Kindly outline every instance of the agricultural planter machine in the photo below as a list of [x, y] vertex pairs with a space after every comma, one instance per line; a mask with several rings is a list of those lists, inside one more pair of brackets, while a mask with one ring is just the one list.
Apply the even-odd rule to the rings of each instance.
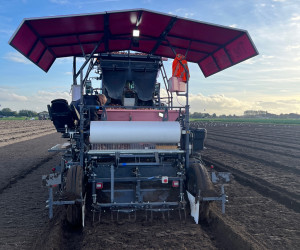
[[[223, 183], [219, 191], [213, 185], [219, 181], [225, 183], [229, 181], [229, 174], [208, 171], [202, 162], [199, 153], [204, 147], [205, 129], [191, 129], [189, 122], [189, 73], [186, 61], [198, 64], [205, 78], [258, 54], [247, 32], [243, 30], [220, 26], [142, 9], [122, 11], [79, 15], [24, 19], [16, 32], [10, 40], [10, 44], [39, 67], [47, 72], [58, 57], [73, 57], [73, 72], [72, 99], [70, 103], [62, 99], [53, 100], [48, 107], [50, 116], [56, 128], [68, 142], [54, 146], [48, 151], [55, 152], [62, 152], [62, 158], [59, 166], [53, 168], [51, 174], [43, 176], [43, 183], [49, 187], [49, 198], [47, 202], [50, 218], [53, 218], [53, 206], [64, 205], [67, 209], [67, 220], [74, 225], [83, 225], [87, 207], [99, 220], [103, 212], [110, 211], [112, 215], [122, 213], [136, 214], [137, 211], [144, 211], [147, 218], [158, 212], [169, 215], [170, 211], [176, 211], [179, 216], [185, 216], [186, 206], [190, 207], [191, 214], [197, 223], [199, 219], [208, 217], [209, 202], [220, 201], [224, 213], [226, 198]], [[166, 58], [179, 58], [173, 68], [173, 76], [168, 80], [163, 62]], [[186, 103], [183, 105], [175, 104], [174, 96], [179, 96]], [[56, 185], [60, 194], [58, 199], [54, 201], [53, 189]], [[161, 75], [162, 83], [157, 82], [157, 74]]]

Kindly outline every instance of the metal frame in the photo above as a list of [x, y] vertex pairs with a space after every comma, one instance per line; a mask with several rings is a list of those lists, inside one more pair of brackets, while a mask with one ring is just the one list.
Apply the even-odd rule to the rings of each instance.
[[[185, 110], [185, 116], [182, 121], [183, 129], [185, 135], [185, 148], [181, 150], [163, 150], [159, 149], [137, 150], [86, 150], [84, 135], [86, 132], [84, 129], [84, 115], [91, 107], [99, 109], [99, 107], [91, 105], [84, 105], [83, 98], [83, 93], [86, 81], [90, 72], [95, 65], [95, 59], [102, 56], [92, 54], [85, 56], [86, 60], [77, 72], [76, 69], [76, 57], [73, 58], [73, 83], [77, 85], [77, 79], [80, 75], [80, 83], [81, 95], [79, 109], [80, 107], [80, 122], [78, 132], [70, 131], [70, 138], [78, 138], [79, 145], [79, 164], [82, 168], [86, 168], [88, 164], [96, 164], [96, 167], [106, 167], [107, 172], [109, 168], [110, 176], [98, 177], [96, 170], [93, 165], [89, 165], [92, 169], [89, 175], [88, 181], [92, 186], [92, 204], [94, 217], [96, 212], [100, 212], [99, 217], [101, 216], [101, 210], [109, 208], [112, 211], [131, 213], [138, 210], [142, 210], [154, 212], [160, 212], [178, 210], [180, 215], [181, 210], [185, 211], [184, 187], [185, 173], [189, 166], [190, 149], [189, 146], [190, 142], [189, 113], [189, 101], [188, 97], [189, 89], [189, 79], [187, 79], [186, 93], [182, 94], [177, 93], [177, 95], [186, 97], [186, 103], [184, 107], [179, 107], [173, 106], [172, 95], [169, 91], [165, 82], [165, 84], [168, 94], [168, 107], [160, 105], [152, 108], [165, 110], [164, 121], [168, 118], [168, 110], [174, 109]], [[142, 187], [142, 183], [159, 183], [164, 178], [160, 174], [152, 176], [143, 177], [136, 173], [136, 176], [118, 176], [117, 173], [118, 168], [135, 167], [138, 172], [149, 167], [155, 168], [166, 167], [172, 167], [171, 163], [163, 162], [162, 158], [169, 158], [176, 160], [183, 161], [183, 167], [176, 176], [168, 175], [168, 182], [175, 181], [179, 181], [178, 198], [177, 202], [143, 202], [142, 195], [143, 192], [150, 192], [152, 189]], [[120, 183], [131, 183], [135, 185], [135, 189], [130, 191], [136, 198], [136, 202], [116, 202], [115, 197], [115, 192], [121, 192], [115, 188]], [[84, 204], [84, 200], [80, 199], [69, 201], [53, 201], [53, 195], [52, 184], [48, 182], [49, 190], [49, 198], [46, 205], [49, 209], [49, 217], [53, 218], [53, 205], [70, 205], [78, 203]], [[96, 182], [110, 183], [110, 188], [105, 192], [110, 194], [110, 202], [101, 203], [97, 202]], [[205, 201], [222, 201], [222, 212], [225, 212], [225, 204], [227, 197], [224, 191], [224, 185], [221, 188], [222, 193], [220, 197], [201, 197], [199, 192], [198, 200]], [[96, 160], [103, 157], [109, 157], [112, 161], [110, 165], [104, 164], [98, 166]], [[124, 163], [120, 162], [122, 158], [133, 158], [131, 162]], [[139, 161], [144, 158], [151, 158], [155, 160], [149, 163]], [[99, 46], [104, 40], [102, 39], [95, 47], [93, 51], [95, 52]], [[170, 46], [176, 57], [176, 51], [170, 44]], [[87, 67], [85, 78], [83, 71]], [[75, 165], [78, 163], [72, 162], [68, 164]], [[107, 107], [103, 107], [104, 114]], [[159, 68], [164, 71], [163, 65]], [[187, 73], [189, 71], [182, 65]], [[139, 106], [134, 106], [133, 108], [139, 108]], [[69, 133], [67, 127], [65, 132]], [[57, 149], [62, 150], [58, 145]], [[214, 180], [219, 179], [215, 176]]]

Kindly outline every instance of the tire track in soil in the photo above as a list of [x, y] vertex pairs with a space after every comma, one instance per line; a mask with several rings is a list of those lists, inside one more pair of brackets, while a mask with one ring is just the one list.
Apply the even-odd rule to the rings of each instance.
[[55, 213], [55, 219], [49, 223], [49, 228], [44, 231], [34, 245], [33, 249], [117, 249], [214, 249], [267, 249], [266, 246], [257, 241], [253, 236], [241, 228], [233, 221], [228, 219], [224, 219], [214, 208], [211, 212], [211, 217], [210, 224], [205, 223], [197, 226], [189, 215], [186, 221], [179, 221], [173, 218], [166, 222], [159, 216], [155, 216], [152, 222], [140, 220], [142, 216], [140, 213], [136, 222], [125, 220], [121, 220], [117, 222], [112, 222], [108, 212], [100, 222], [92, 224], [91, 220], [87, 220], [87, 226], [83, 229], [75, 229], [69, 226], [65, 221], [65, 215], [61, 208], [59, 213]]
[[[254, 138], [259, 139], [264, 138], [262, 139], [270, 140], [274, 140], [274, 137], [275, 135], [268, 135], [261, 133], [263, 134], [254, 134], [255, 131], [252, 132], [254, 133], [250, 133], [242, 131], [243, 132], [239, 131], [233, 130], [235, 131], [222, 131], [222, 132], [231, 134], [232, 135], [242, 136]], [[281, 142], [282, 142], [294, 145], [300, 145], [296, 143], [293, 143], [293, 141], [297, 141], [297, 137], [296, 137], [292, 135], [283, 137], [276, 134], [276, 139]], [[212, 131], [218, 131], [216, 130], [211, 130], [208, 128], [205, 129]]]
[[235, 168], [226, 164], [217, 161], [206, 156], [202, 156], [202, 159], [206, 165], [213, 165], [215, 169], [219, 171], [230, 172], [234, 175], [234, 179], [242, 185], [244, 186], [248, 186], [262, 195], [268, 197], [290, 209], [294, 210], [295, 212], [300, 213], [300, 207], [299, 196], [286, 190], [282, 188], [272, 184], [260, 178], [250, 175]]
[[242, 172], [249, 174], [250, 176], [254, 176], [260, 178], [293, 194], [292, 197], [299, 199], [300, 195], [300, 191], [299, 189], [300, 185], [298, 176], [292, 173], [292, 174], [286, 171], [275, 169], [270, 165], [266, 165], [259, 163], [237, 156], [222, 152], [222, 151], [209, 148], [203, 152], [202, 157], [206, 156], [217, 161], [222, 162], [234, 167]]
[[19, 174], [14, 176], [9, 179], [6, 185], [2, 185], [2, 187], [0, 187], [0, 194], [5, 190], [9, 188], [12, 188], [12, 185], [16, 183], [21, 179], [23, 179], [28, 175], [32, 173], [34, 171], [39, 168], [43, 165], [47, 163], [51, 160], [60, 153], [55, 153], [50, 156], [42, 160], [35, 165], [26, 169], [22, 170]]
[[34, 170], [29, 170], [28, 172], [20, 174], [10, 186], [3, 189], [0, 195], [0, 249], [31, 249], [34, 243], [44, 229], [48, 227], [48, 212], [45, 208], [46, 203], [45, 202], [48, 196], [47, 188], [42, 188], [41, 183], [41, 175], [47, 173], [51, 167], [59, 161], [60, 157], [56, 154], [40, 162], [40, 164], [35, 166]]
[[[282, 152], [272, 150], [259, 147], [256, 147], [240, 143], [238, 143], [230, 141], [223, 140], [218, 138], [218, 136], [214, 137], [210, 137], [210, 140], [217, 141], [225, 143], [228, 143], [232, 145], [237, 145], [235, 146], [250, 148], [254, 150], [261, 151], [274, 154], [282, 154]], [[284, 156], [286, 156], [294, 158], [300, 158], [300, 155], [294, 154], [284, 153]]]
[[1, 190], [9, 186], [10, 182], [14, 182], [18, 177], [24, 175], [33, 167], [44, 161], [54, 153], [49, 153], [48, 149], [56, 144], [65, 142], [65, 138], [63, 140], [59, 134], [52, 133], [48, 135], [41, 135], [37, 138], [29, 138], [25, 137], [24, 141], [7, 145], [0, 148], [0, 190]]
[[272, 142], [268, 142], [265, 140], [256, 140], [248, 137], [230, 136], [225, 133], [225, 132], [221, 134], [214, 132], [209, 131], [209, 135], [213, 135], [219, 137], [223, 137], [238, 140], [246, 142], [244, 141], [246, 141], [258, 143], [266, 145], [274, 146], [278, 147], [287, 148], [287, 147], [291, 149], [300, 150], [300, 145], [297, 146], [299, 147], [295, 147], [290, 144], [283, 144], [277, 141], [273, 143]]
[[296, 168], [295, 168], [275, 162], [257, 158], [246, 154], [240, 153], [236, 153], [238, 152], [227, 149], [222, 148], [212, 144], [206, 143], [210, 148], [218, 150], [229, 154], [238, 156], [255, 162], [260, 163], [267, 165], [292, 173], [299, 175], [300, 175], [300, 170]]
[[272, 199], [262, 195], [250, 187], [242, 185], [236, 181], [234, 179], [231, 184], [226, 187], [226, 192], [229, 197], [229, 202], [227, 205], [226, 214], [224, 215], [224, 219], [229, 218], [234, 221], [256, 239], [266, 245], [268, 249], [300, 249], [299, 227], [300, 215], [293, 210], [289, 209]]

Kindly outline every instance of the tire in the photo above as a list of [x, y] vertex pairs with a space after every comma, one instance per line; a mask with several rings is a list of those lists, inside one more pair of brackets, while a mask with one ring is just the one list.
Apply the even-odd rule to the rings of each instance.
[[73, 166], [68, 170], [67, 174], [67, 178], [66, 183], [65, 193], [68, 198], [68, 199], [72, 200], [76, 199], [80, 199], [83, 194], [83, 171], [81, 166]]
[[[187, 191], [193, 195], [194, 197], [198, 196], [200, 190], [200, 196], [203, 197], [215, 197], [216, 195], [216, 191], [215, 193], [214, 188], [208, 173], [205, 167], [200, 163], [196, 162], [191, 159], [191, 163], [189, 168], [187, 172], [186, 187]], [[210, 202], [208, 201], [200, 201], [199, 208], [199, 220], [202, 221], [208, 222], [209, 220], [209, 216]]]
[[[68, 171], [67, 175], [66, 188], [66, 196], [68, 200], [73, 200], [80, 199], [84, 196], [83, 183], [83, 170], [81, 166], [72, 166]], [[71, 205], [67, 205], [67, 220], [70, 225], [75, 226], [81, 226], [82, 224], [82, 204], [80, 204], [76, 203]]]
[[67, 217], [67, 221], [71, 226], [76, 227], [81, 227], [82, 225], [82, 209], [81, 205], [77, 204], [73, 204], [75, 205], [67, 205], [67, 211], [66, 213]]

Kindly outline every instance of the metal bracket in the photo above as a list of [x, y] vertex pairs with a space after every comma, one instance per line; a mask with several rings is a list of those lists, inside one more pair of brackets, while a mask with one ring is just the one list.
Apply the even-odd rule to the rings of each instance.
[[102, 107], [102, 111], [101, 118], [102, 121], [107, 121], [107, 115], [106, 108], [104, 107]]
[[61, 184], [61, 173], [54, 173], [47, 175], [43, 175], [42, 178], [42, 185], [44, 186], [48, 186], [50, 187], [55, 186]]
[[165, 108], [165, 112], [164, 110], [162, 121], [168, 121], [169, 119], [168, 110], [169, 109]]
[[50, 186], [49, 191], [49, 198], [46, 202], [46, 208], [50, 209], [49, 210], [49, 218], [52, 219], [53, 217], [53, 206], [56, 205], [71, 205], [76, 203], [77, 202], [83, 202], [82, 199], [72, 200], [74, 201], [54, 201], [53, 198], [53, 190], [52, 186]]
[[230, 179], [231, 173], [227, 172], [211, 172], [211, 179], [213, 183], [226, 183], [230, 182]]

